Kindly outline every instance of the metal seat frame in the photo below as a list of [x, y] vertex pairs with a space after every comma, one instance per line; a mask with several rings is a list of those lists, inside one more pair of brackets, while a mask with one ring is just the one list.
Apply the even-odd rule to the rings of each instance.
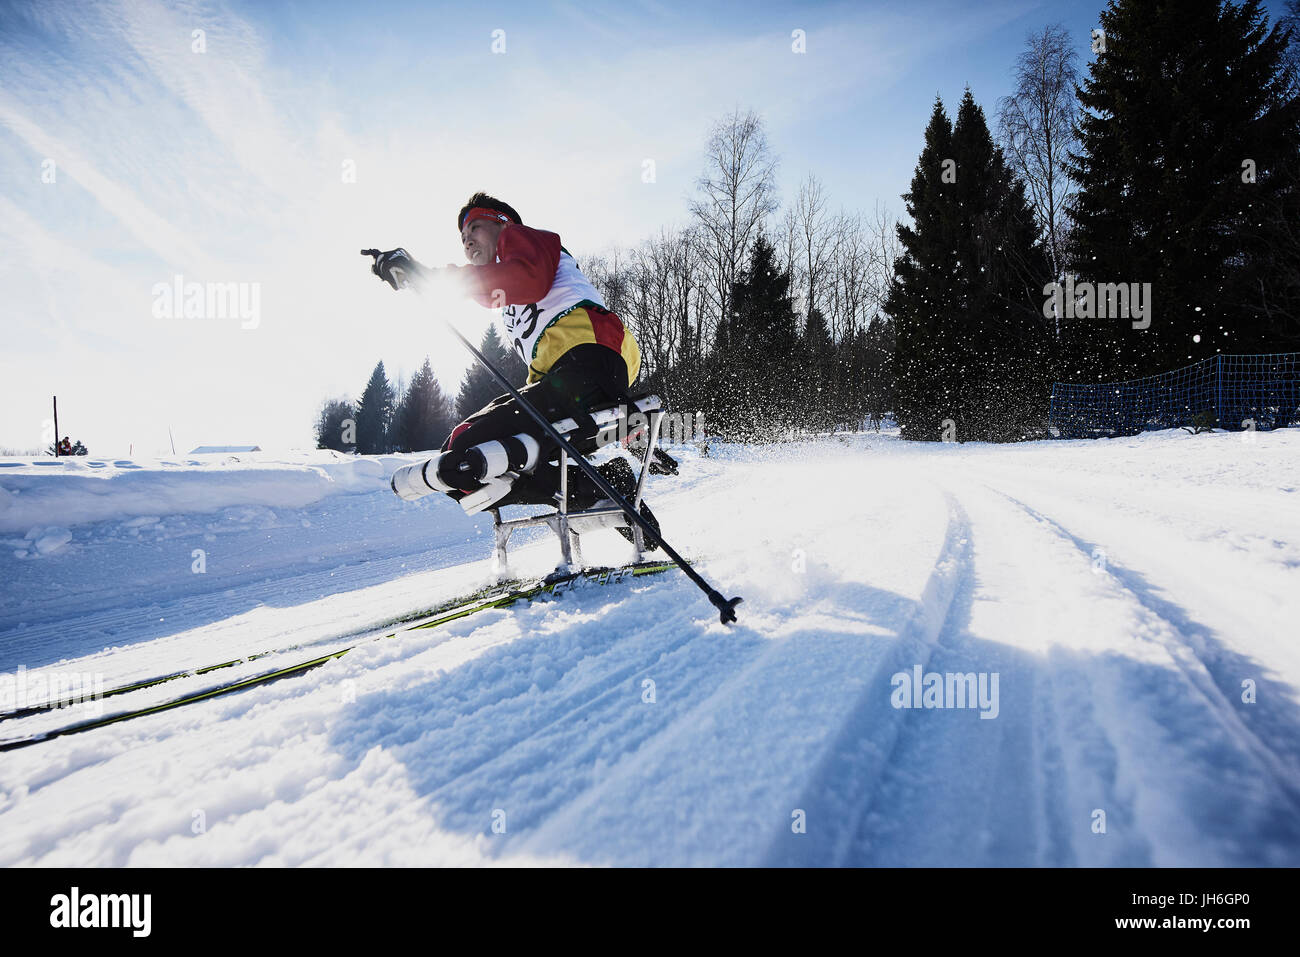
[[[556, 534], [560, 541], [561, 560], [556, 569], [556, 574], [569, 574], [582, 569], [583, 563], [580, 538], [583, 531], [612, 527], [611, 517], [626, 517], [622, 509], [614, 505], [573, 511], [569, 509], [568, 471], [569, 455], [562, 448], [559, 452], [559, 488], [555, 494], [557, 504], [554, 511], [516, 519], [502, 520], [499, 507], [490, 508], [494, 523], [495, 547], [494, 568], [497, 579], [503, 581], [509, 577], [508, 544], [514, 530], [545, 525]], [[639, 512], [645, 482], [656, 446], [665, 410], [661, 407], [647, 413], [647, 439], [642, 457], [632, 507]], [[645, 549], [644, 533], [638, 524], [628, 520], [633, 535], [634, 563], [642, 562]], [[613, 439], [596, 447], [598, 449], [619, 440]]]

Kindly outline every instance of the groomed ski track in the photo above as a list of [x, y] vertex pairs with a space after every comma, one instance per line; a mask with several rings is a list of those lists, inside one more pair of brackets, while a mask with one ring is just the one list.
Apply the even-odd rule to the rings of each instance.
[[[916, 445], [870, 434], [690, 459], [683, 482], [653, 481], [650, 494], [666, 533], [725, 593], [746, 598], [729, 628], [683, 575], [672, 573], [467, 617], [429, 632], [366, 645], [304, 677], [12, 752], [0, 760], [0, 865], [401, 865], [518, 864], [669, 865], [1300, 865], [1300, 650], [1300, 510], [1295, 501], [1300, 431], [1257, 437], [1160, 435], [1101, 443], [1036, 443], [1013, 447]], [[167, 599], [148, 616], [124, 602], [0, 634], [8, 658], [60, 669], [104, 672], [106, 684], [302, 640], [322, 654], [339, 635], [467, 593], [484, 583], [488, 540], [473, 531], [426, 554], [417, 539], [434, 512], [398, 512], [389, 492], [347, 496], [393, 548], [384, 560], [314, 572], [297, 563], [253, 583]], [[922, 672], [998, 674], [996, 717], [980, 718], [980, 708], [895, 709], [890, 676]], [[78, 628], [112, 634], [119, 647], [54, 663]], [[518, 552], [516, 573], [545, 571], [555, 548], [547, 541]], [[610, 533], [586, 546], [592, 564], [626, 560], [623, 542]], [[4, 735], [68, 723], [58, 712], [4, 723]], [[199, 623], [172, 632], [157, 617]], [[96, 561], [93, 534], [78, 560]]]

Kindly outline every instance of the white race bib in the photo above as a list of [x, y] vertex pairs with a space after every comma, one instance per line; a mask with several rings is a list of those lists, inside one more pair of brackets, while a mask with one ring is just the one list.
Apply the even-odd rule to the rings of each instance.
[[528, 366], [535, 356], [538, 341], [549, 326], [556, 320], [584, 301], [591, 302], [604, 308], [604, 300], [578, 268], [576, 262], [567, 252], [561, 251], [554, 281], [549, 291], [540, 302], [525, 305], [511, 304], [502, 307], [500, 316], [505, 340]]

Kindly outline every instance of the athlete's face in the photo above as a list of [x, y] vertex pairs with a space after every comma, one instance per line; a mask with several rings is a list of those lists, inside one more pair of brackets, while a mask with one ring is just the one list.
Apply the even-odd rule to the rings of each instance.
[[496, 244], [499, 234], [506, 224], [502, 222], [481, 218], [466, 221], [461, 233], [462, 243], [467, 260], [473, 265], [484, 265], [494, 261]]

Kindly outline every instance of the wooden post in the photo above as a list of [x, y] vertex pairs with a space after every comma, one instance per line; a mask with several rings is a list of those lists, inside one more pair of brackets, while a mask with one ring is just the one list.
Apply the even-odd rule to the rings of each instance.
[[59, 442], [57, 408], [57, 396], [53, 396], [54, 427], [55, 429], [54, 446], [54, 454], [57, 458], [59, 455]]

